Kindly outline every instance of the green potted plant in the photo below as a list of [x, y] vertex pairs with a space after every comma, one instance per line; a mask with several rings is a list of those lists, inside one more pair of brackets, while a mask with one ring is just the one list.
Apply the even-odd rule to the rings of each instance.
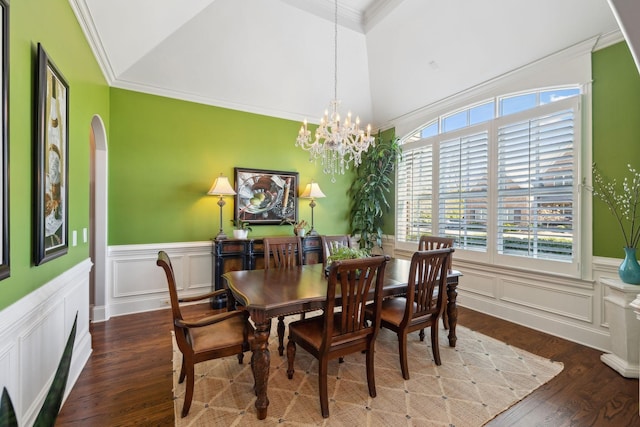
[[350, 218], [351, 226], [351, 235], [360, 237], [359, 241], [360, 247], [370, 250], [376, 247], [382, 248], [382, 238], [383, 214], [390, 209], [387, 197], [394, 185], [394, 172], [397, 162], [401, 155], [401, 150], [398, 137], [384, 142], [378, 133], [376, 143], [370, 147], [367, 152], [363, 154], [361, 165], [355, 169], [355, 179], [348, 191], [351, 202]]
[[239, 219], [233, 219], [231, 221], [234, 227], [233, 234], [235, 239], [247, 239], [249, 231], [252, 231], [248, 221], [244, 221]]

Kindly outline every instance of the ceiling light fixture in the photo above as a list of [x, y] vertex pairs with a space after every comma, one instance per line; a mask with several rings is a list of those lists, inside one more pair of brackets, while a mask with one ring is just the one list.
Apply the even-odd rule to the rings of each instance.
[[315, 133], [315, 139], [311, 141], [311, 133], [308, 129], [306, 118], [301, 127], [295, 144], [310, 153], [310, 162], [321, 158], [324, 173], [331, 175], [331, 181], [336, 182], [335, 175], [345, 173], [349, 168], [352, 161], [355, 168], [362, 163], [362, 153], [367, 151], [370, 145], [375, 145], [375, 140], [371, 135], [371, 126], [367, 125], [366, 131], [360, 128], [359, 116], [353, 123], [350, 111], [347, 116], [342, 122], [338, 109], [340, 102], [337, 98], [337, 60], [338, 4], [337, 0], [335, 0], [334, 27], [334, 97], [330, 104], [330, 112], [326, 110]]

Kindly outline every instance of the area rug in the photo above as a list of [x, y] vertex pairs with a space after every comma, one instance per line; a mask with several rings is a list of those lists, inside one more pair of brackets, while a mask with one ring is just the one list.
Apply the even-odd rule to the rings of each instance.
[[438, 366], [433, 362], [428, 329], [424, 343], [419, 341], [417, 332], [410, 335], [408, 345], [410, 380], [403, 380], [400, 370], [396, 335], [385, 329], [381, 330], [376, 341], [375, 370], [377, 397], [372, 399], [368, 394], [364, 354], [348, 355], [342, 364], [332, 360], [329, 366], [329, 419], [322, 419], [318, 395], [317, 361], [298, 347], [293, 380], [286, 377], [286, 358], [278, 355], [276, 334], [270, 337], [271, 366], [268, 387], [269, 406], [266, 420], [257, 420], [250, 363], [251, 353], [246, 353], [244, 364], [240, 365], [235, 356], [197, 364], [193, 403], [188, 416], [181, 419], [185, 383], [177, 384], [182, 358], [174, 340], [173, 355], [174, 413], [177, 427], [214, 426], [411, 426], [480, 427], [519, 401], [562, 371], [563, 365], [516, 348], [461, 326], [456, 329], [458, 340], [455, 348], [449, 347], [446, 330], [440, 325], [440, 348], [442, 364]]

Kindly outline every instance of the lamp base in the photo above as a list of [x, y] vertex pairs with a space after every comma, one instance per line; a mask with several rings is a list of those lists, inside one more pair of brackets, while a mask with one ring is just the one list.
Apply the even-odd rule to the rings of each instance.
[[318, 234], [318, 232], [314, 229], [312, 228], [307, 234], [307, 235], [312, 236], [317, 236]]
[[224, 232], [223, 230], [220, 230], [218, 234], [216, 235], [215, 240], [217, 241], [224, 240], [228, 239], [228, 237]]

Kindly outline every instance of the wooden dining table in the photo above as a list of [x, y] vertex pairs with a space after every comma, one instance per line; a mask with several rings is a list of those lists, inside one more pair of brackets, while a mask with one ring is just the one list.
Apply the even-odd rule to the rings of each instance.
[[[267, 394], [270, 360], [270, 352], [268, 347], [271, 319], [280, 316], [303, 313], [323, 308], [326, 299], [327, 281], [323, 264], [313, 264], [284, 269], [251, 270], [231, 271], [223, 274], [224, 281], [236, 303], [245, 307], [255, 325], [255, 333], [252, 358], [252, 362], [255, 385], [257, 418], [266, 419], [269, 402]], [[383, 287], [383, 297], [402, 295], [406, 292], [410, 264], [409, 260], [393, 258], [386, 266]], [[449, 345], [455, 348], [456, 340], [457, 308], [456, 304], [458, 279], [461, 275], [459, 271], [453, 270], [448, 273], [447, 284], [447, 302], [446, 307], [449, 326]]]

